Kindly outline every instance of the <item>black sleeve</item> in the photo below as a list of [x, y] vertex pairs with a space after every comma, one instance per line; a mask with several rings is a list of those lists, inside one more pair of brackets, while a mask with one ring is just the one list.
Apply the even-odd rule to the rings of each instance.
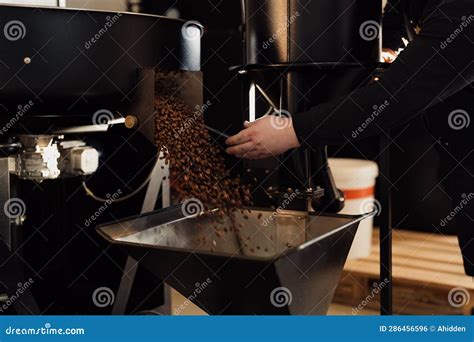
[[453, 0], [440, 3], [439, 8], [427, 14], [422, 25], [422, 31], [384, 74], [379, 81], [333, 101], [319, 105], [303, 113], [296, 113], [293, 117], [295, 131], [301, 144], [341, 144], [353, 139], [358, 139], [377, 134], [409, 119], [469, 85], [474, 79], [474, 0]]
[[404, 8], [402, 0], [389, 0], [386, 5], [383, 17], [382, 41], [382, 48], [389, 48], [397, 52], [402, 46], [403, 42], [402, 38], [407, 38], [407, 29], [404, 17]]

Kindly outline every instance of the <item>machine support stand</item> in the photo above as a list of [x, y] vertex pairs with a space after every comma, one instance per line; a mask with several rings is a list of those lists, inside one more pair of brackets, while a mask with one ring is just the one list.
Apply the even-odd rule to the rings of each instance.
[[[169, 163], [167, 166], [163, 156], [163, 152], [161, 152], [152, 171], [150, 181], [148, 185], [144, 201], [142, 207], [141, 214], [154, 211], [160, 191], [162, 191], [162, 207], [165, 208], [170, 206], [170, 194], [169, 171]], [[123, 315], [125, 314], [128, 302], [138, 267], [138, 262], [130, 256], [127, 259], [124, 271], [122, 276], [117, 294], [117, 299], [112, 310], [112, 315]], [[164, 295], [164, 304], [158, 309], [160, 313], [167, 314], [171, 313], [170, 290], [165, 288]]]
[[392, 230], [391, 207], [391, 195], [390, 172], [390, 138], [382, 134], [380, 137], [380, 160], [379, 160], [381, 175], [379, 183], [380, 187], [380, 236], [380, 285], [385, 284], [381, 290], [381, 315], [393, 315], [393, 295], [392, 290], [393, 286], [392, 277]]

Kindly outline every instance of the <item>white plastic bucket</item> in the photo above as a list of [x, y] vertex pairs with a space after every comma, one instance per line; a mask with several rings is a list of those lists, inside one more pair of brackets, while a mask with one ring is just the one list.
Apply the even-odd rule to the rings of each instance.
[[[365, 160], [351, 159], [330, 159], [329, 164], [333, 174], [336, 186], [344, 192], [346, 197], [345, 208], [340, 212], [343, 214], [358, 215], [371, 211], [375, 204], [375, 191], [376, 179], [379, 174], [378, 165], [374, 162]], [[350, 251], [348, 258], [353, 259], [368, 257], [371, 253], [372, 247], [373, 218], [369, 218], [360, 222], [359, 228]]]

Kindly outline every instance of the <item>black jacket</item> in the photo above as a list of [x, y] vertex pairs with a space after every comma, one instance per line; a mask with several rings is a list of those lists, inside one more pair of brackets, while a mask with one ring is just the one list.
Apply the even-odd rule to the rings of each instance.
[[[455, 204], [464, 197], [474, 193], [474, 124], [469, 122], [474, 116], [474, 93], [473, 89], [474, 79], [474, 0], [425, 0], [422, 8], [418, 7], [420, 0], [406, 1], [395, 4], [412, 25], [420, 26], [421, 31], [377, 82], [357, 90], [333, 101], [316, 106], [305, 112], [293, 116], [294, 127], [301, 145], [315, 145], [342, 144], [386, 131], [424, 112], [427, 121], [435, 123], [439, 136], [447, 139], [448, 143], [440, 145], [449, 157], [454, 160], [452, 171], [453, 185], [449, 190]], [[470, 201], [456, 217], [460, 242], [467, 274], [474, 276], [474, 201]], [[397, 15], [387, 14], [393, 20], [389, 25], [393, 30], [386, 42], [386, 47], [397, 48], [400, 41], [401, 23], [396, 21]], [[399, 0], [393, 0], [392, 5]], [[436, 105], [440, 106], [433, 110]]]
[[384, 10], [383, 23], [383, 41], [382, 46], [396, 51], [403, 46], [403, 38], [411, 41], [415, 34], [415, 28], [421, 24], [420, 22], [428, 0], [418, 0], [414, 1], [404, 0], [389, 0]]
[[[332, 101], [316, 106], [305, 112], [293, 116], [294, 126], [300, 143], [312, 145], [323, 144], [338, 144], [378, 134], [383, 130], [387, 130], [409, 119], [467, 87], [474, 81], [474, 0], [427, 0], [420, 21], [421, 31], [386, 72], [379, 81]], [[381, 113], [374, 113], [373, 106], [385, 107]]]

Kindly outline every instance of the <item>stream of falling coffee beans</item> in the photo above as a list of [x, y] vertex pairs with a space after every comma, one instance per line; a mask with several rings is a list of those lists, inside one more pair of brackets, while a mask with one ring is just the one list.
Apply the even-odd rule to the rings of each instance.
[[[155, 141], [158, 149], [164, 151], [164, 157], [170, 166], [170, 175], [171, 187], [179, 203], [197, 199], [202, 203], [204, 212], [211, 216], [211, 221], [218, 237], [230, 230], [238, 230], [241, 228], [235, 222], [235, 211], [240, 210], [251, 203], [249, 186], [242, 184], [239, 178], [231, 177], [226, 170], [224, 159], [217, 146], [213, 144], [208, 131], [205, 126], [202, 112], [195, 111], [173, 95], [156, 95], [155, 100]], [[208, 211], [218, 209], [217, 213], [212, 214]]]

